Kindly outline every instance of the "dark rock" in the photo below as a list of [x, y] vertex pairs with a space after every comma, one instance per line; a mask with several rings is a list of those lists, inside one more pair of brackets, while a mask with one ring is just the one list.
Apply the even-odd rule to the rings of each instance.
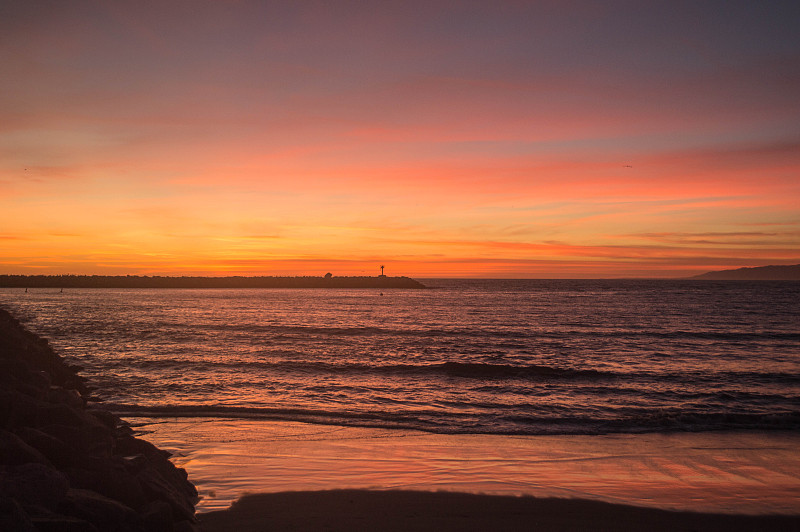
[[173, 528], [173, 513], [170, 505], [163, 501], [157, 500], [150, 503], [143, 508], [140, 513], [147, 530], [151, 532], [172, 532]]
[[0, 497], [0, 530], [7, 532], [36, 532], [36, 529], [28, 515], [22, 508], [15, 498], [4, 497]]
[[115, 430], [123, 426], [127, 426], [127, 424], [123, 422], [118, 417], [111, 413], [107, 411], [98, 409], [94, 409], [87, 412], [96, 419], [103, 425], [110, 429]]
[[77, 425], [58, 423], [41, 426], [39, 430], [62, 442], [71, 449], [84, 455], [105, 456], [111, 456], [115, 443], [111, 431], [97, 422], [96, 426], [88, 423]]
[[0, 465], [5, 465], [10, 466], [31, 463], [37, 463], [47, 465], [51, 464], [44, 455], [28, 444], [15, 434], [4, 430], [0, 430]]
[[138, 509], [145, 505], [149, 500], [136, 477], [127, 471], [123, 459], [119, 457], [113, 457], [109, 459], [97, 459], [84, 461], [84, 467], [68, 469], [67, 473], [73, 487], [93, 490], [107, 497], [117, 500], [134, 509]]
[[2, 414], [3, 426], [7, 428], [12, 428], [20, 426], [34, 426], [38, 425], [38, 417], [39, 407], [44, 403], [22, 393], [16, 392], [5, 392], [0, 395], [0, 404], [2, 407]]
[[84, 406], [84, 402], [80, 394], [75, 389], [66, 389], [60, 386], [51, 386], [48, 391], [47, 396], [47, 400], [52, 403], [62, 403], [74, 408], [80, 408]]
[[50, 374], [45, 371], [39, 370], [35, 370], [30, 372], [31, 382], [32, 385], [42, 390], [49, 390], [52, 385], [52, 380]]
[[200, 532], [201, 528], [194, 523], [185, 519], [184, 521], [180, 521], [174, 524], [173, 532]]
[[5, 358], [0, 360], [0, 374], [2, 374], [4, 380], [13, 378], [19, 381], [28, 381], [30, 378], [30, 371], [24, 362], [18, 360]]
[[39, 430], [62, 442], [72, 451], [74, 456], [76, 451], [85, 452], [88, 448], [90, 444], [89, 432], [80, 427], [68, 424], [57, 423], [40, 426]]
[[161, 500], [167, 502], [171, 507], [174, 515], [182, 519], [190, 520], [194, 519], [194, 506], [186, 494], [179, 491], [153, 468], [147, 468], [136, 475], [136, 478], [139, 482], [146, 496], [153, 500]]
[[25, 330], [16, 319], [0, 308], [0, 531], [127, 532], [187, 530], [196, 531], [194, 513], [197, 491], [187, 478], [187, 474], [169, 461], [170, 454], [145, 441], [133, 437], [131, 427], [117, 416], [94, 405], [87, 410], [88, 387], [80, 376], [53, 351], [48, 342]]
[[122, 457], [127, 471], [134, 474], [145, 469], [150, 466], [150, 462], [145, 456], [141, 454], [135, 455]]
[[55, 511], [59, 504], [64, 500], [69, 486], [69, 482], [64, 474], [50, 467], [37, 463], [29, 463], [9, 468], [0, 477], [0, 495], [16, 499], [24, 507], [40, 507], [50, 511]]
[[[28, 331], [12, 316], [4, 310], [0, 309], [0, 358], [10, 364], [22, 364], [32, 371], [45, 371], [51, 378], [53, 384], [75, 389], [81, 393], [85, 391], [82, 378], [78, 377], [67, 365], [62, 358], [55, 353], [46, 340]], [[29, 378], [19, 374], [20, 379], [25, 380]]]
[[42, 400], [47, 393], [48, 387], [44, 386], [38, 386], [34, 374], [29, 374], [24, 378], [18, 378], [14, 376], [9, 376], [6, 380], [6, 388], [15, 391], [17, 395], [23, 395], [38, 400]]
[[104, 530], [100, 530], [95, 526], [87, 521], [72, 517], [57, 515], [45, 516], [33, 518], [32, 521], [37, 532], [107, 532]]
[[137, 525], [141, 524], [141, 517], [130, 508], [117, 501], [90, 490], [70, 489], [66, 495], [66, 500], [61, 509], [69, 515], [91, 522], [102, 530], [114, 530], [119, 528], [121, 524]]
[[38, 451], [48, 459], [51, 463], [60, 468], [72, 466], [76, 458], [71, 449], [61, 440], [51, 435], [31, 427], [22, 427], [16, 430], [16, 434], [26, 443]]
[[117, 440], [117, 450], [120, 454], [127, 455], [132, 455], [141, 454], [145, 456], [149, 459], [159, 459], [168, 458], [172, 455], [167, 451], [159, 449], [149, 442], [133, 437], [124, 437]]
[[41, 406], [38, 413], [38, 420], [41, 425], [50, 425], [54, 424], [61, 425], [66, 425], [74, 427], [80, 427], [85, 425], [88, 421], [83, 412], [76, 408], [63, 403], [58, 403], [52, 404], [48, 403]]
[[167, 458], [172, 455], [166, 451], [158, 449], [150, 443], [136, 438], [131, 437], [118, 440], [118, 452], [128, 455], [142, 455], [149, 461], [150, 465], [169, 486], [178, 493], [191, 498], [197, 497], [197, 492], [194, 486], [188, 481], [188, 477], [185, 470], [176, 467]]
[[0, 389], [0, 429], [10, 429], [12, 426], [14, 417], [12, 412], [15, 402], [15, 396], [18, 395], [4, 389]]

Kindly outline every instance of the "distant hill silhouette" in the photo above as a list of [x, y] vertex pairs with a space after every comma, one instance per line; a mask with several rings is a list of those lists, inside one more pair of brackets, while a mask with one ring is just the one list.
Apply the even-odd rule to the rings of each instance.
[[366, 276], [338, 277], [330, 275], [323, 277], [307, 276], [285, 277], [260, 276], [196, 277], [142, 276], [55, 275], [0, 275], [0, 287], [39, 288], [374, 288], [383, 289], [394, 288], [417, 289], [426, 288], [422, 283], [408, 277], [370, 277]]
[[759, 267], [742, 268], [730, 270], [714, 271], [691, 277], [691, 279], [708, 280], [800, 280], [800, 264], [796, 265], [775, 265]]

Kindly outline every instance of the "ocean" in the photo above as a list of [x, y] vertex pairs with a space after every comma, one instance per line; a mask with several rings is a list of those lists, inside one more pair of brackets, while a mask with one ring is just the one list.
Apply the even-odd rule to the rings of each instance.
[[727, 430], [796, 430], [800, 428], [800, 282], [768, 282], [641, 280], [428, 280], [426, 290], [320, 289], [68, 289], [0, 289], [0, 303], [82, 369], [102, 404], [123, 415], [153, 418], [240, 418], [302, 422], [333, 426], [410, 429], [442, 434], [577, 435], [722, 431]]

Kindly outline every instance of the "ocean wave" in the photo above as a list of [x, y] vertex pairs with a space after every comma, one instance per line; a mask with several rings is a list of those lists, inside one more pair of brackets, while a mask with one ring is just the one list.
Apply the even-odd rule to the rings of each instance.
[[627, 432], [678, 431], [694, 431], [692, 432], [723, 430], [800, 430], [800, 411], [792, 411], [772, 413], [732, 412], [687, 412], [675, 409], [670, 409], [643, 413], [603, 423], [605, 428], [608, 432], [616, 432], [623, 429]]
[[610, 418], [590, 416], [484, 415], [442, 413], [428, 410], [380, 412], [327, 411], [297, 408], [245, 407], [221, 405], [141, 405], [105, 403], [104, 407], [123, 417], [176, 418], [237, 418], [270, 421], [290, 421], [330, 425], [415, 430], [438, 433], [525, 435], [592, 434], [661, 432], [696, 432], [730, 430], [800, 430], [800, 410], [766, 414], [731, 412], [687, 413], [679, 410], [653, 410]]
[[[800, 330], [795, 326], [800, 285], [701, 285], [696, 283], [591, 281], [539, 282], [539, 292], [527, 291], [528, 282], [509, 281], [452, 281], [448, 289], [387, 298], [320, 291], [277, 293], [261, 291], [231, 292], [78, 291], [62, 294], [2, 292], [21, 314], [34, 317], [30, 325], [72, 361], [81, 364], [98, 397], [143, 415], [240, 416], [334, 424], [414, 428], [433, 431], [537, 434], [778, 428], [798, 429], [797, 406], [800, 402]], [[563, 288], [598, 299], [573, 298]]]
[[216, 373], [277, 374], [360, 376], [368, 376], [408, 378], [455, 378], [479, 380], [498, 380], [551, 381], [584, 380], [691, 383], [697, 385], [763, 384], [800, 385], [800, 374], [780, 371], [721, 370], [711, 371], [705, 368], [680, 372], [650, 370], [636, 370], [632, 368], [605, 369], [566, 367], [532, 364], [508, 364], [477, 362], [460, 362], [450, 361], [426, 364], [393, 364], [335, 363], [305, 360], [277, 360], [273, 361], [232, 359], [222, 360], [194, 359], [185, 357], [173, 358], [127, 358], [104, 359], [103, 366], [112, 371], [117, 368], [164, 371], [173, 370]]
[[433, 370], [442, 372], [450, 376], [469, 378], [524, 378], [528, 379], [535, 378], [593, 378], [612, 377], [616, 374], [590, 369], [563, 368], [537, 365], [516, 366], [512, 365], [452, 362], [427, 366]]
[[[260, 337], [306, 338], [315, 336], [330, 337], [372, 337], [376, 336], [434, 338], [440, 337], [513, 339], [556, 339], [589, 337], [608, 338], [695, 339], [729, 341], [775, 340], [800, 341], [800, 333], [781, 331], [761, 331], [667, 330], [644, 327], [627, 327], [622, 330], [615, 327], [606, 328], [577, 324], [571, 327], [552, 327], [548, 328], [495, 326], [433, 328], [378, 327], [374, 326], [352, 327], [266, 324], [262, 323], [205, 323], [202, 329], [207, 333], [238, 333]], [[161, 334], [171, 335], [184, 328], [196, 329], [196, 325], [173, 322], [159, 322], [137, 332], [148, 339]]]
[[227, 370], [246, 373], [255, 370], [278, 372], [354, 375], [377, 375], [417, 377], [431, 376], [476, 379], [589, 379], [612, 378], [618, 374], [591, 369], [565, 368], [537, 365], [519, 365], [453, 362], [446, 362], [431, 364], [395, 364], [373, 365], [355, 363], [343, 364], [308, 361], [242, 361], [222, 360], [218, 361], [177, 359], [125, 359], [106, 362], [106, 367], [112, 369], [116, 367], [150, 369], [177, 369], [197, 371], [223, 371]]

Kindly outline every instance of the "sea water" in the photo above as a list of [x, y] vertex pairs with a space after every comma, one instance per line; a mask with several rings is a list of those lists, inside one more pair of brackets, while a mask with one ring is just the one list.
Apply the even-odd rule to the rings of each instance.
[[800, 426], [800, 282], [717, 282], [650, 280], [425, 280], [426, 290], [320, 289], [69, 289], [0, 289], [0, 303], [79, 367], [106, 407], [130, 416], [231, 418], [299, 421], [338, 426], [411, 429], [436, 433], [542, 435], [738, 430], [797, 430]]

